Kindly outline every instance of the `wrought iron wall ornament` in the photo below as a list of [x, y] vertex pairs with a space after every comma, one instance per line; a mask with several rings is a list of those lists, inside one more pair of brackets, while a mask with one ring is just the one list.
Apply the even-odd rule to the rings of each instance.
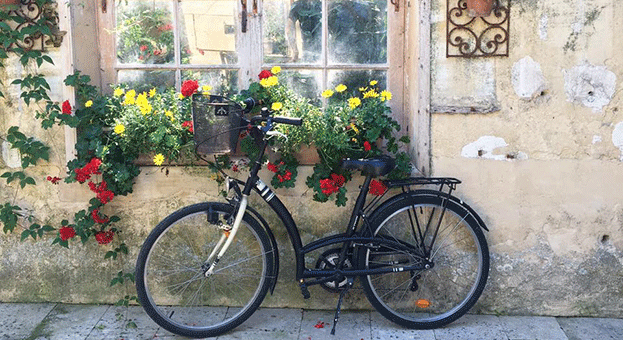
[[59, 30], [59, 16], [57, 10], [57, 2], [46, 3], [42, 6], [35, 0], [20, 0], [18, 6], [9, 8], [8, 12], [9, 16], [21, 18], [20, 22], [9, 22], [8, 24], [15, 30], [20, 30], [34, 25], [42, 20], [49, 29], [49, 33], [45, 34], [38, 32], [28, 35], [21, 41], [7, 47], [8, 51], [16, 45], [26, 50], [38, 50], [45, 51], [47, 47], [51, 46], [56, 47], [60, 47], [64, 36], [67, 32]]
[[469, 58], [499, 56], [509, 56], [509, 49], [510, 9], [510, 0], [493, 0], [494, 4], [493, 9], [489, 15], [485, 17], [474, 17], [469, 15], [467, 0], [447, 0], [447, 23], [446, 28], [447, 32], [446, 47], [446, 57], [458, 57]]

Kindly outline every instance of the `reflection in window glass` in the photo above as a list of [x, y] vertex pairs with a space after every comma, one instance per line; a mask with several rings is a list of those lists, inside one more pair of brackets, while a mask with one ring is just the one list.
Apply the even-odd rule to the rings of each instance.
[[387, 59], [387, 0], [365, 0], [361, 1], [339, 0], [329, 1], [328, 10], [328, 27], [329, 33], [328, 50], [330, 63], [348, 63], [371, 64], [385, 63]]
[[322, 36], [322, 4], [320, 0], [300, 0], [292, 2], [288, 0], [268, 0], [263, 2], [264, 10], [263, 20], [264, 63], [285, 63], [292, 62], [319, 63], [322, 50], [321, 42]]
[[117, 61], [122, 64], [164, 64], [173, 63], [175, 58], [173, 22], [172, 13], [172, 3], [168, 1], [120, 1], [117, 6], [116, 15]]
[[117, 78], [117, 82], [120, 84], [124, 84], [138, 92], [146, 92], [153, 88], [157, 88], [161, 90], [175, 86], [175, 71], [147, 70], [119, 70]]
[[182, 81], [187, 80], [197, 80], [200, 86], [209, 86], [213, 89], [210, 90], [211, 94], [230, 97], [239, 92], [239, 89], [237, 85], [238, 73], [236, 70], [216, 70], [212, 71], [184, 71]]
[[180, 21], [179, 25], [183, 56], [181, 62], [185, 64], [203, 65], [236, 64], [238, 59], [236, 51], [236, 34], [237, 0], [209, 0], [207, 1], [182, 1], [179, 6]]
[[321, 104], [320, 95], [321, 91], [322, 75], [322, 71], [298, 70], [289, 70], [281, 72], [280, 79], [286, 83], [289, 88], [299, 95], [310, 100], [310, 103], [318, 105]]

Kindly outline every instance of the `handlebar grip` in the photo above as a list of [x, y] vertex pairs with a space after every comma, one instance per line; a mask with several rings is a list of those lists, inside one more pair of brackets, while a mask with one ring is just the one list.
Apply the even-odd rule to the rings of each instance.
[[286, 124], [290, 125], [301, 126], [303, 122], [303, 120], [302, 118], [282, 117], [276, 116], [278, 117], [273, 117], [273, 121], [277, 123]]

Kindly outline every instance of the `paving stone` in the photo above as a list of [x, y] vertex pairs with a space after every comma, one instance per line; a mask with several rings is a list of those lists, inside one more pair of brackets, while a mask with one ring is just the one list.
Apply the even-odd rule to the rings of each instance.
[[34, 304], [26, 304], [14, 303], [6, 304], [0, 304], [0, 339], [19, 339], [28, 338], [32, 336], [36, 336], [38, 331], [41, 329], [43, 320], [52, 310], [56, 305], [52, 303]]
[[226, 334], [218, 337], [217, 340], [250, 339], [258, 340], [285, 339], [296, 339], [299, 333], [303, 311], [300, 309], [286, 309], [260, 308], [248, 319], [239, 326]]
[[178, 337], [163, 329], [153, 322], [140, 306], [120, 307], [122, 306], [111, 306], [106, 312], [86, 339], [89, 340], [104, 340], [115, 339], [134, 340], [157, 339], [185, 339], [181, 337]]
[[392, 339], [401, 340], [405, 339], [414, 340], [435, 340], [434, 330], [417, 330], [407, 329], [390, 321], [377, 312], [371, 312], [371, 327], [372, 339], [379, 340]]
[[490, 315], [465, 315], [458, 320], [442, 328], [433, 330], [436, 338], [436, 339], [451, 340], [480, 340], [484, 339], [491, 340], [509, 340], [498, 317]]
[[557, 320], [569, 340], [618, 340], [623, 339], [623, 319], [591, 318], [557, 318]]
[[59, 304], [45, 317], [38, 329], [38, 334], [33, 334], [32, 338], [39, 340], [45, 339], [62, 340], [85, 339], [92, 331], [102, 317], [111, 306], [81, 305], [77, 305]]
[[540, 317], [518, 316], [509, 317], [507, 316], [501, 316], [499, 319], [505, 332], [510, 340], [537, 340], [541, 339], [554, 340], [567, 340], [567, 337], [554, 317]]
[[[298, 340], [322, 340], [326, 339], [335, 340], [358, 340], [362, 339], [367, 340], [372, 338], [370, 327], [370, 311], [360, 311], [344, 310], [341, 312], [334, 336], [330, 334], [333, 325], [334, 311], [304, 311], [301, 325], [301, 329]], [[316, 325], [322, 325], [324, 322], [324, 327], [317, 328]]]

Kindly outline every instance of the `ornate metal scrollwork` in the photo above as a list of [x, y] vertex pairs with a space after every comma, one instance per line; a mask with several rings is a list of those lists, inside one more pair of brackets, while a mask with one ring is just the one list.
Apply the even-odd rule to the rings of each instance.
[[9, 16], [22, 18], [17, 22], [13, 22], [7, 23], [15, 30], [20, 30], [34, 25], [43, 19], [46, 25], [49, 29], [49, 33], [45, 34], [38, 32], [27, 36], [21, 41], [12, 44], [6, 48], [11, 49], [16, 45], [26, 50], [33, 50], [33, 49], [45, 51], [47, 46], [60, 47], [64, 36], [67, 32], [59, 30], [59, 16], [57, 10], [57, 2], [47, 3], [42, 6], [38, 4], [37, 0], [20, 0], [20, 4], [15, 8], [9, 10]]
[[491, 14], [486, 17], [473, 17], [468, 15], [467, 0], [447, 0], [447, 22], [446, 57], [453, 57], [474, 58], [478, 57], [509, 56], [510, 0], [494, 0], [494, 6]]

